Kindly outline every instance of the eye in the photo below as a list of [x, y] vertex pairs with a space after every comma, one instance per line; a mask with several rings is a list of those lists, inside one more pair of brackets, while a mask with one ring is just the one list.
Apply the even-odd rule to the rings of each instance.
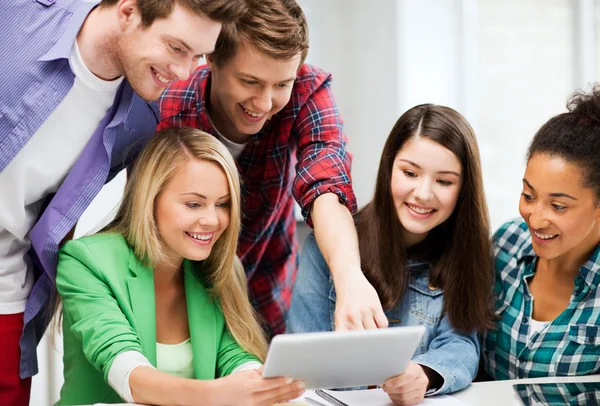
[[568, 206], [565, 206], [557, 204], [551, 204], [554, 209], [558, 211], [562, 211], [568, 208], [566, 207]]
[[173, 52], [177, 53], [181, 53], [182, 51], [182, 49], [174, 45], [170, 44], [169, 45]]
[[256, 80], [242, 79], [242, 82], [248, 85], [254, 85], [258, 83]]
[[412, 178], [416, 178], [417, 177], [416, 173], [415, 173], [412, 171], [408, 170], [404, 170], [403, 173], [404, 173], [406, 177]]
[[530, 202], [534, 200], [534, 198], [530, 195], [524, 192], [522, 192], [521, 195], [523, 196], [524, 200]]
[[195, 209], [201, 207], [201, 205], [199, 203], [195, 202], [188, 202], [184, 204], [191, 209]]
[[279, 88], [284, 88], [288, 87], [288, 84], [286, 83], [280, 83], [276, 85]]
[[217, 207], [226, 209], [230, 207], [230, 201], [226, 201], [226, 202], [219, 203], [218, 202]]
[[450, 186], [454, 183], [453, 182], [443, 179], [441, 179], [437, 181], [440, 185], [445, 186]]

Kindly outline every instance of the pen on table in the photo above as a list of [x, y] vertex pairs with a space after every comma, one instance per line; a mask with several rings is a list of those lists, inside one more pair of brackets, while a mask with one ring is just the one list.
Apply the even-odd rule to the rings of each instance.
[[305, 396], [304, 399], [309, 405], [314, 406], [329, 406], [325, 404], [316, 400]]
[[349, 406], [349, 405], [330, 394], [320, 389], [318, 389], [314, 391], [318, 396], [335, 406]]

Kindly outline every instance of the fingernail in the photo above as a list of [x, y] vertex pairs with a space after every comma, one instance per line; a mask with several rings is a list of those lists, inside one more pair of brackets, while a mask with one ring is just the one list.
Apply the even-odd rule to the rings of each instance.
[[286, 377], [285, 380], [285, 384], [289, 384], [293, 381], [292, 378], [288, 377]]

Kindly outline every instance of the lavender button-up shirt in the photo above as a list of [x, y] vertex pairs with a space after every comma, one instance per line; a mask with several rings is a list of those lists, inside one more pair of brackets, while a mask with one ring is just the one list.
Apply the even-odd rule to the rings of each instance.
[[[30, 252], [32, 267], [28, 272], [35, 272], [36, 281], [27, 303], [24, 319], [25, 325], [21, 341], [21, 378], [30, 377], [37, 373], [36, 347], [51, 317], [50, 310], [55, 299], [55, 279], [59, 243], [75, 225], [81, 215], [106, 182], [122, 169], [130, 165], [154, 132], [159, 119], [157, 104], [144, 101], [132, 89], [128, 81], [124, 80], [118, 91], [113, 105], [94, 133], [63, 183], [54, 196], [48, 196], [45, 207], [29, 235], [32, 245]], [[68, 60], [74, 40], [88, 14], [100, 2], [87, 0], [13, 0], [0, 2], [0, 97], [0, 173], [27, 143], [50, 114], [61, 102], [73, 85], [74, 79]]]

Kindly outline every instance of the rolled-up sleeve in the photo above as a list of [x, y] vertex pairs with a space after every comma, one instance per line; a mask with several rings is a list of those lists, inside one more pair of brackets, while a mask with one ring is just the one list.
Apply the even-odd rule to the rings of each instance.
[[331, 90], [330, 76], [310, 96], [300, 110], [295, 122], [294, 135], [298, 139], [296, 175], [293, 185], [293, 195], [300, 206], [304, 218], [311, 227], [310, 210], [315, 199], [325, 193], [336, 193], [341, 203], [347, 207], [351, 213], [355, 213], [357, 208], [356, 198], [352, 188], [352, 182], [350, 173], [352, 156], [346, 149], [347, 139], [343, 130], [343, 122], [341, 118]]

